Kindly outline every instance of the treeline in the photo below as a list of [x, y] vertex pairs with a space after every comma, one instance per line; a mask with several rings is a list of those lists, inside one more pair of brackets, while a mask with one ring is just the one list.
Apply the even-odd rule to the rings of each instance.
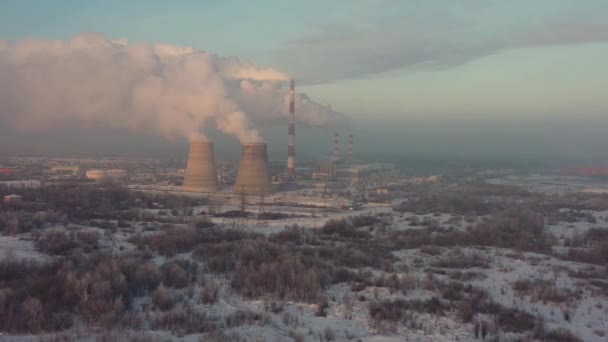
[[[229, 275], [231, 279], [231, 287], [243, 296], [254, 299], [269, 296], [284, 300], [291, 300], [310, 303], [322, 301], [322, 291], [326, 286], [344, 281], [344, 274], [336, 270], [340, 268], [350, 268], [371, 267], [390, 270], [395, 259], [388, 250], [377, 249], [370, 240], [369, 230], [380, 223], [377, 218], [363, 217], [356, 217], [349, 220], [331, 221], [318, 231], [293, 227], [267, 238], [262, 235], [239, 230], [214, 227], [202, 228], [192, 227], [177, 227], [148, 235], [136, 235], [130, 240], [141, 250], [149, 250], [162, 255], [171, 256], [190, 252], [195, 260], [202, 262], [208, 272]], [[333, 242], [340, 239], [350, 243], [337, 245]]]
[[549, 253], [555, 239], [544, 231], [544, 216], [539, 213], [524, 207], [512, 207], [493, 214], [488, 219], [473, 225], [462, 231], [454, 229], [441, 228], [427, 229], [417, 229], [390, 232], [385, 239], [386, 246], [393, 250], [405, 248], [418, 248], [426, 245], [449, 246], [490, 246], [516, 249], [526, 251]]
[[[429, 189], [413, 190], [407, 194], [408, 199], [393, 208], [398, 212], [411, 212], [420, 214], [433, 213], [448, 213], [464, 215], [486, 215], [498, 210], [503, 210], [511, 206], [525, 203], [529, 208], [552, 215], [552, 220], [557, 221], [575, 222], [585, 220], [593, 222], [594, 218], [588, 214], [579, 211], [584, 210], [594, 210], [599, 211], [608, 210], [608, 194], [598, 194], [581, 192], [564, 194], [534, 194], [516, 187], [483, 183], [475, 183], [473, 184], [462, 184], [450, 186], [449, 189], [436, 186]], [[564, 208], [569, 210], [563, 212]]]
[[45, 203], [48, 208], [65, 215], [69, 218], [85, 219], [98, 218], [111, 218], [116, 211], [127, 211], [131, 209], [155, 209], [162, 208], [170, 210], [184, 211], [193, 206], [205, 205], [209, 201], [204, 198], [194, 198], [186, 196], [148, 193], [130, 190], [120, 186], [112, 186], [96, 187], [81, 185], [53, 185], [36, 188], [24, 188], [16, 191], [5, 187], [0, 187], [0, 197], [15, 192], [23, 197], [23, 201], [30, 202]]
[[[69, 329], [78, 320], [93, 328], [108, 329], [166, 329], [182, 333], [219, 332], [228, 322], [220, 317], [206, 319], [201, 313], [194, 311], [184, 297], [175, 295], [175, 289], [183, 289], [187, 287], [199, 289], [200, 295], [188, 290], [190, 297], [197, 296], [207, 303], [217, 298], [217, 287], [205, 278], [199, 264], [187, 261], [169, 261], [160, 266], [140, 256], [115, 257], [101, 252], [87, 257], [77, 255], [65, 257], [49, 263], [22, 261], [11, 258], [0, 261], [0, 331], [12, 333], [38, 333], [44, 331], [59, 331]], [[133, 298], [143, 296], [152, 296], [153, 311], [142, 312], [139, 307], [133, 307]], [[239, 317], [231, 317], [231, 325], [247, 320]], [[151, 320], [146, 319], [152, 313]]]
[[544, 211], [557, 211], [563, 208], [567, 208], [577, 210], [598, 210], [596, 211], [608, 210], [608, 194], [604, 193], [600, 194], [580, 192], [575, 193], [561, 194], [543, 197], [544, 207]]
[[[36, 188], [24, 188], [17, 191], [26, 202], [44, 203], [44, 206], [12, 205], [0, 204], [0, 234], [12, 235], [49, 227], [57, 224], [66, 225], [70, 223], [89, 225], [113, 225], [115, 230], [118, 226], [126, 227], [126, 221], [157, 221], [167, 223], [185, 223], [184, 219], [178, 215], [192, 216], [192, 207], [207, 204], [208, 199], [161, 194], [153, 194], [141, 192], [134, 192], [122, 187], [94, 187], [78, 185], [58, 185]], [[146, 210], [163, 208], [165, 214], [170, 212], [172, 216], [154, 214]], [[12, 193], [12, 189], [0, 187], [0, 196]], [[111, 220], [120, 221], [118, 225], [107, 223]]]
[[566, 255], [562, 255], [570, 260], [601, 265], [608, 265], [608, 228], [591, 228], [583, 235], [576, 235], [567, 239], [565, 243], [568, 248]]

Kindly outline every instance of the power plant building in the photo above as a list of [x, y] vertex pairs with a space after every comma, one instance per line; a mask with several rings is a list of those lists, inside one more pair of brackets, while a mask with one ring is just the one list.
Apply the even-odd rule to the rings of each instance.
[[7, 195], [3, 197], [4, 203], [9, 204], [21, 204], [23, 201], [22, 196], [21, 196], [14, 194], [10, 194], [12, 195]]
[[80, 171], [80, 166], [64, 165], [55, 165], [51, 167], [51, 172], [55, 174], [60, 174], [77, 175]]
[[106, 170], [95, 169], [86, 171], [86, 178], [91, 180], [100, 181], [110, 180], [115, 181], [125, 181], [127, 178], [127, 171], [123, 169], [112, 169]]
[[336, 165], [333, 161], [325, 160], [320, 162], [318, 166], [316, 171], [312, 175], [312, 180], [327, 181], [333, 181], [335, 178]]
[[369, 168], [366, 166], [352, 166], [348, 167], [342, 167], [336, 168], [335, 175], [336, 179], [342, 181], [357, 181], [369, 175]]

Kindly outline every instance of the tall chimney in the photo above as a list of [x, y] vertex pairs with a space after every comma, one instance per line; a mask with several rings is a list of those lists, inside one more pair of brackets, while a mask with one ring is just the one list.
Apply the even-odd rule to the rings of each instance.
[[338, 132], [334, 132], [333, 151], [333, 160], [334, 162], [338, 162], [340, 158], [339, 153], [339, 134]]
[[352, 133], [349, 134], [348, 149], [348, 163], [351, 164], [352, 164], [354, 159], [353, 156], [353, 137]]
[[182, 189], [186, 191], [205, 192], [214, 192], [218, 190], [217, 178], [214, 157], [213, 143], [202, 141], [191, 141], [188, 160]]
[[293, 179], [295, 176], [295, 80], [292, 79], [290, 82], [290, 92], [289, 115], [290, 113], [289, 122], [289, 136], [288, 149], [287, 170], [287, 174], [288, 178]]
[[272, 186], [269, 175], [267, 157], [267, 145], [264, 143], [246, 143], [242, 145], [242, 150], [237, 179], [234, 186], [234, 192], [239, 194], [256, 195], [272, 194]]

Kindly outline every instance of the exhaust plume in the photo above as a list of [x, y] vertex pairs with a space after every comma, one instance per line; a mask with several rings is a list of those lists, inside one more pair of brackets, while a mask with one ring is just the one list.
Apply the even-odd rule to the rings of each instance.
[[[250, 79], [243, 79], [236, 90], [234, 96], [239, 104], [246, 108], [254, 120], [268, 123], [279, 122], [285, 123], [289, 116], [288, 108], [290, 99], [289, 90], [286, 82], [262, 82]], [[304, 126], [341, 128], [348, 125], [348, 119], [341, 113], [334, 111], [330, 105], [316, 102], [311, 99], [305, 94], [295, 94], [295, 107], [297, 108], [296, 123], [306, 125]]]
[[[289, 78], [286, 74], [270, 68], [261, 68], [233, 57], [226, 58], [192, 48], [160, 44], [130, 43], [125, 40], [111, 40], [99, 33], [82, 33], [67, 41], [60, 40], [50, 41], [27, 39], [11, 44], [0, 40], [0, 122], [7, 122], [19, 129], [41, 129], [67, 121], [77, 122], [84, 126], [96, 125], [117, 127], [154, 133], [172, 139], [179, 137], [197, 141], [206, 141], [202, 132], [207, 125], [214, 124], [223, 132], [235, 135], [242, 143], [261, 142], [262, 138], [251, 124], [259, 119], [276, 119], [286, 116], [285, 97], [287, 93], [279, 84]], [[334, 115], [324, 107], [311, 101], [309, 107], [304, 106], [297, 112], [302, 116], [310, 116], [310, 122], [330, 121], [319, 117]], [[253, 84], [257, 90], [253, 92], [241, 84]]]

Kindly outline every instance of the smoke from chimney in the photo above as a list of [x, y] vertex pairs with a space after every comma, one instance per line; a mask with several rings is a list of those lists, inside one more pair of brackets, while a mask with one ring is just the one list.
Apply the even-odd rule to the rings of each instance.
[[[284, 102], [287, 91], [279, 85], [289, 76], [270, 68], [261, 68], [233, 57], [225, 58], [189, 47], [181, 47], [163, 44], [129, 43], [125, 40], [111, 40], [99, 33], [82, 33], [67, 41], [22, 40], [12, 44], [0, 41], [0, 124], [8, 124], [18, 129], [42, 130], [60, 123], [75, 122], [83, 126], [110, 126], [161, 135], [169, 139], [199, 137], [206, 126], [213, 123], [223, 132], [235, 135], [242, 143], [263, 141], [253, 126], [254, 122], [279, 120], [285, 117]], [[311, 101], [304, 95], [305, 104], [299, 105], [300, 117], [312, 125], [327, 125], [340, 115], [333, 112], [330, 107]], [[247, 85], [254, 85], [255, 91], [248, 90]], [[257, 99], [259, 90], [264, 95]]]

